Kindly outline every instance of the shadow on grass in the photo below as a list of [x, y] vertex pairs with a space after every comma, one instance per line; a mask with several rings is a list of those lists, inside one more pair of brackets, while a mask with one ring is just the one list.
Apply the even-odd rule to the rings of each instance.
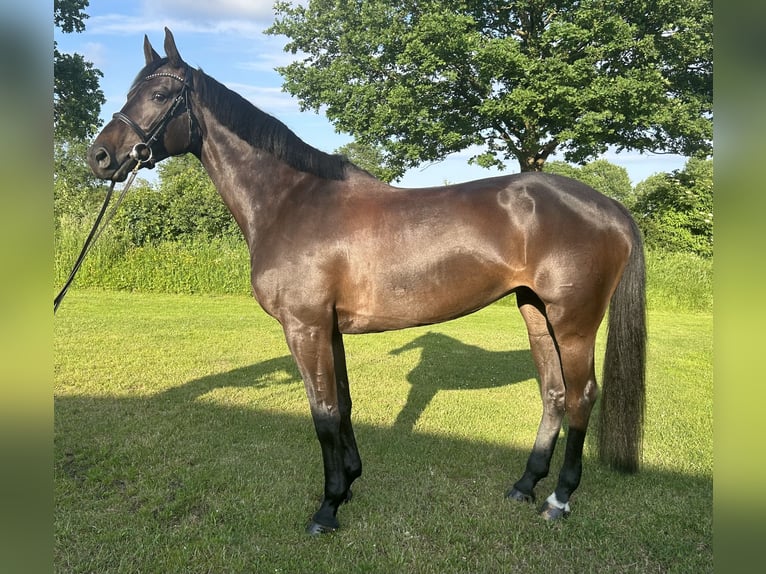
[[[469, 571], [551, 571], [543, 556], [558, 556], [567, 571], [629, 571], [708, 570], [712, 560], [712, 479], [650, 469], [634, 476], [620, 476], [586, 458], [582, 485], [573, 500], [573, 516], [552, 529], [537, 517], [532, 507], [503, 500], [504, 491], [522, 472], [529, 450], [414, 432], [412, 426], [438, 390], [508, 385], [536, 375], [528, 351], [490, 352], [431, 332], [390, 353], [421, 349], [420, 361], [407, 377], [413, 388], [394, 426], [355, 425], [366, 472], [355, 487], [355, 499], [338, 514], [344, 528], [325, 544], [338, 544], [337, 553], [317, 552], [317, 545], [302, 539], [302, 528], [319, 500], [322, 483], [321, 456], [309, 416], [295, 416], [238, 405], [232, 406], [196, 399], [215, 389], [258, 388], [301, 380], [289, 355], [195, 380], [149, 398], [68, 396], [55, 399], [55, 466], [56, 470], [55, 545], [58, 570], [70, 572], [273, 571], [336, 571], [349, 564], [369, 572], [407, 571], [440, 572]], [[558, 462], [538, 490], [541, 497], [553, 488]]]
[[[163, 400], [182, 402], [191, 401], [216, 389], [229, 388], [255, 388], [281, 384], [287, 384], [301, 382], [301, 377], [293, 359], [289, 354], [277, 358], [271, 359], [249, 366], [231, 370], [227, 372], [193, 380], [177, 387], [174, 387], [158, 396]], [[275, 378], [280, 382], [274, 382]]]
[[414, 350], [421, 350], [420, 360], [406, 377], [411, 386], [406, 403], [396, 420], [395, 425], [403, 430], [413, 429], [418, 420], [438, 391], [446, 390], [473, 390], [492, 388], [518, 383], [534, 378], [537, 374], [531, 354], [528, 350], [518, 350], [499, 352], [486, 350], [477, 346], [465, 344], [458, 340], [442, 333], [429, 332], [414, 339], [410, 342], [390, 352], [391, 356]]
[[[501, 387], [526, 381], [536, 377], [537, 372], [529, 350], [488, 351], [480, 347], [466, 344], [445, 334], [429, 332], [390, 352], [390, 356], [420, 349], [420, 360], [406, 377], [411, 386], [406, 403], [397, 417], [395, 425], [402, 430], [412, 430], [420, 417], [438, 392], [448, 390], [475, 390]], [[193, 400], [211, 391], [221, 388], [242, 388], [301, 382], [300, 374], [291, 356], [287, 355], [220, 374], [195, 380], [169, 390], [163, 395], [170, 400]], [[269, 382], [278, 378], [279, 383]]]

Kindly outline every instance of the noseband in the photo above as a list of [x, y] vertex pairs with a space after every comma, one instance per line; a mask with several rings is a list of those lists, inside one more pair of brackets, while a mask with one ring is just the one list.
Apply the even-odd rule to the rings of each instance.
[[191, 89], [191, 85], [188, 79], [189, 71], [187, 66], [184, 77], [168, 72], [160, 72], [148, 75], [142, 81], [146, 81], [158, 77], [168, 77], [181, 82], [182, 87], [169, 108], [154, 124], [148, 131], [144, 131], [138, 124], [122, 111], [113, 114], [113, 118], [127, 124], [142, 141], [134, 145], [128, 156], [137, 162], [140, 167], [146, 165], [150, 167], [154, 165], [152, 145], [158, 141], [170, 122], [182, 108], [189, 114], [189, 133], [190, 141], [193, 141], [194, 134], [193, 117], [189, 104], [189, 93]]

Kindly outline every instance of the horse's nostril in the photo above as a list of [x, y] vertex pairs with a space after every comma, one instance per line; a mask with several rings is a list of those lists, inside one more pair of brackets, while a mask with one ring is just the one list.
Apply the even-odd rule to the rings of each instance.
[[101, 147], [95, 151], [94, 157], [99, 167], [104, 168], [110, 167], [111, 161], [111, 156], [105, 148]]

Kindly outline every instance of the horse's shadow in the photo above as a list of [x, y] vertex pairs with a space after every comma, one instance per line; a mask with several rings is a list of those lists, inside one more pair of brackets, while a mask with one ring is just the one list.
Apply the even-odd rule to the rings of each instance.
[[[529, 380], [537, 375], [529, 350], [516, 350], [501, 352], [489, 351], [477, 346], [466, 344], [450, 336], [434, 332], [429, 332], [388, 353], [395, 356], [420, 349], [420, 359], [406, 377], [411, 386], [404, 406], [393, 423], [397, 430], [411, 431], [438, 391], [482, 389], [499, 387]], [[193, 380], [164, 392], [162, 398], [177, 403], [194, 400], [218, 388], [256, 387], [298, 383], [302, 380], [291, 355], [285, 355], [248, 366]]]
[[434, 332], [429, 332], [390, 352], [391, 356], [419, 349], [421, 351], [420, 360], [406, 377], [411, 386], [405, 406], [401, 410], [394, 424], [396, 428], [412, 430], [419, 419], [432, 400], [439, 391], [488, 389], [518, 383], [534, 378], [537, 373], [529, 350], [489, 351], [477, 346], [469, 345], [449, 336]]
[[300, 382], [301, 378], [293, 358], [289, 355], [285, 355], [248, 366], [192, 380], [180, 386], [171, 388], [161, 394], [163, 398], [175, 402], [192, 401], [218, 388], [255, 388]]

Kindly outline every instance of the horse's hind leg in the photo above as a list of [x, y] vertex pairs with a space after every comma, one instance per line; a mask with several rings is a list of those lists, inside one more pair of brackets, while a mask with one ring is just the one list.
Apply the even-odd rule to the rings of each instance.
[[570, 335], [564, 334], [557, 335], [558, 346], [566, 388], [566, 410], [568, 423], [565, 455], [555, 491], [546, 501], [540, 510], [541, 514], [547, 519], [555, 519], [568, 514], [570, 510], [569, 501], [572, 494], [579, 485], [582, 472], [582, 456], [586, 433], [591, 411], [597, 397], [594, 361], [595, 327], [591, 336], [584, 335], [582, 330], [573, 330]]
[[542, 417], [534, 445], [527, 462], [525, 472], [508, 493], [508, 497], [516, 500], [531, 502], [535, 501], [534, 488], [537, 483], [548, 474], [551, 459], [561, 427], [565, 409], [565, 389], [559, 354], [552, 336], [551, 329], [544, 312], [543, 302], [529, 289], [524, 289], [517, 292], [517, 303], [528, 329], [531, 352], [540, 376], [540, 389], [543, 406]]

